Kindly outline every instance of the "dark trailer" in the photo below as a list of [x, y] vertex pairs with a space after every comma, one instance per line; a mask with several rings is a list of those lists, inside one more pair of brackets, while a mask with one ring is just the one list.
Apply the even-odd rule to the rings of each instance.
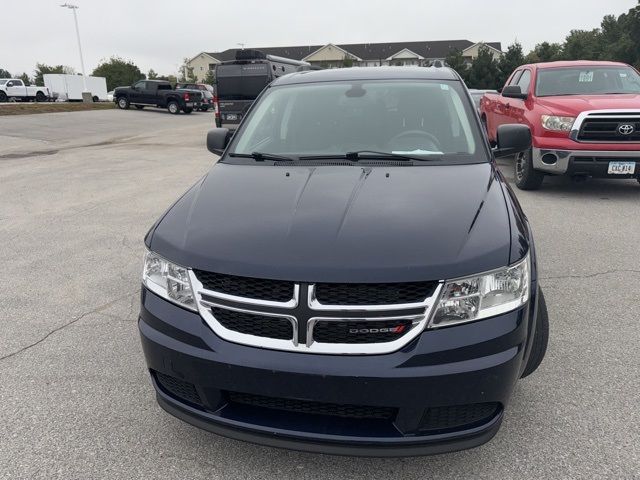
[[235, 60], [223, 62], [216, 67], [216, 84], [220, 115], [216, 120], [219, 126], [235, 129], [242, 119], [256, 98], [267, 85], [277, 78], [290, 73], [311, 69], [310, 63], [266, 54], [257, 50], [238, 50]]

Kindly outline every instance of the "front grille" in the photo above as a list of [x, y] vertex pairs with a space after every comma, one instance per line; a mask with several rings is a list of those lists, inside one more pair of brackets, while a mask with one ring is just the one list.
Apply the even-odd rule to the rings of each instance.
[[491, 402], [493, 403], [483, 403], [430, 408], [426, 410], [421, 420], [419, 430], [424, 431], [443, 430], [463, 427], [469, 427], [474, 424], [483, 423], [487, 421], [495, 415], [499, 408], [499, 403]]
[[410, 283], [376, 283], [369, 284], [343, 283], [320, 283], [315, 285], [315, 297], [321, 304], [328, 305], [385, 305], [419, 303], [431, 296], [437, 286], [437, 282], [414, 282]]
[[294, 286], [293, 282], [228, 275], [198, 270], [194, 270], [195, 275], [203, 285], [205, 289], [230, 295], [268, 301], [287, 302], [293, 298]]
[[211, 310], [212, 314], [221, 325], [228, 329], [239, 333], [269, 338], [291, 340], [293, 337], [293, 328], [292, 324], [287, 318], [262, 315], [242, 312], [221, 308], [213, 307]]
[[322, 415], [346, 418], [363, 419], [375, 419], [392, 420], [397, 415], [397, 409], [389, 407], [382, 407], [355, 405], [347, 405], [301, 400], [271, 397], [235, 392], [227, 392], [227, 397], [229, 402], [233, 403], [289, 412], [316, 415]]
[[160, 386], [166, 393], [170, 394], [180, 400], [195, 405], [202, 406], [202, 401], [194, 385], [190, 383], [162, 373], [154, 371], [155, 378]]
[[[620, 142], [624, 143], [631, 142], [640, 142], [640, 122], [633, 120], [626, 120], [623, 118], [586, 118], [582, 125], [578, 137], [578, 141], [607, 142], [617, 143]], [[629, 125], [633, 126], [633, 133], [626, 135], [620, 133], [619, 128], [623, 125]]]
[[332, 343], [355, 344], [377, 343], [390, 342], [402, 337], [412, 328], [412, 320], [386, 320], [382, 321], [319, 321], [313, 328], [313, 340], [320, 343]]

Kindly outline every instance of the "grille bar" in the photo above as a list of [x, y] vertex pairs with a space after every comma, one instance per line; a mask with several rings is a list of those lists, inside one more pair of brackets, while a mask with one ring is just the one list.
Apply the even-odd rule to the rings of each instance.
[[328, 403], [313, 401], [271, 397], [237, 392], [226, 392], [227, 397], [230, 402], [240, 404], [270, 409], [307, 414], [332, 416], [344, 418], [367, 419], [377, 419], [390, 420], [394, 419], [397, 413], [397, 409], [390, 407], [383, 407], [341, 404]]

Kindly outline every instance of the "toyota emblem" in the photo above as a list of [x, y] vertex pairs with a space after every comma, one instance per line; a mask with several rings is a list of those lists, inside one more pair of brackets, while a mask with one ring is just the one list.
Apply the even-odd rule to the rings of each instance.
[[622, 124], [618, 126], [618, 132], [622, 135], [631, 135], [635, 130], [635, 126], [632, 124]]

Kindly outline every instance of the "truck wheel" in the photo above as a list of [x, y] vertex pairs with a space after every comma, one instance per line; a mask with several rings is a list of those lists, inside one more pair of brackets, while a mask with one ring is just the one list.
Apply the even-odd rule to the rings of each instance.
[[167, 106], [168, 112], [175, 115], [180, 113], [180, 109], [179, 104], [175, 101], [170, 101]]
[[517, 154], [514, 162], [515, 168], [515, 182], [517, 187], [522, 190], [535, 190], [539, 189], [544, 179], [544, 174], [534, 169], [532, 162], [532, 148], [527, 151]]
[[46, 101], [46, 96], [42, 91], [38, 91], [36, 94], [35, 99], [36, 102], [42, 102]]
[[127, 98], [125, 97], [119, 97], [117, 100], [117, 104], [120, 109], [129, 109], [130, 105], [130, 104]]
[[185, 114], [191, 114], [193, 112], [193, 108], [186, 108], [183, 110]]
[[95, 103], [99, 102], [99, 97], [97, 96], [93, 96], [92, 99], [93, 102]]
[[135, 105], [136, 109], [140, 110], [144, 109], [144, 105]]
[[1, 91], [0, 92], [0, 102], [7, 102], [8, 98], [5, 92]]
[[534, 372], [538, 368], [545, 356], [548, 344], [549, 334], [549, 321], [546, 303], [542, 289], [540, 289], [539, 292], [538, 309], [538, 313], [535, 332], [530, 354], [525, 368], [520, 378], [525, 378]]

